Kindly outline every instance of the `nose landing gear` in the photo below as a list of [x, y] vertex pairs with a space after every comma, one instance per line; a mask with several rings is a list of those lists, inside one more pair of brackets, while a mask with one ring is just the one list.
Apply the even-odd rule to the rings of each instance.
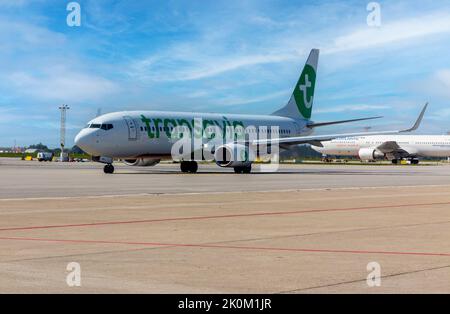
[[242, 173], [246, 174], [251, 173], [251, 165], [247, 165], [249, 166], [242, 166], [234, 167], [234, 172], [237, 173]]
[[108, 164], [104, 166], [104, 173], [109, 174], [115, 173], [114, 172], [114, 166], [112, 164]]
[[183, 173], [188, 173], [186, 172], [195, 173], [198, 171], [198, 166], [197, 162], [193, 161], [182, 161], [180, 165], [180, 168]]

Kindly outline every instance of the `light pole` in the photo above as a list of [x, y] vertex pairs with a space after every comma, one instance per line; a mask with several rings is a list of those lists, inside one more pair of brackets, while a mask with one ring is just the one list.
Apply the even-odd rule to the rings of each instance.
[[67, 105], [63, 105], [59, 107], [59, 108], [61, 112], [61, 118], [60, 137], [60, 145], [61, 149], [60, 160], [61, 162], [65, 161], [65, 156], [64, 151], [65, 143], [66, 123], [66, 111], [71, 108]]

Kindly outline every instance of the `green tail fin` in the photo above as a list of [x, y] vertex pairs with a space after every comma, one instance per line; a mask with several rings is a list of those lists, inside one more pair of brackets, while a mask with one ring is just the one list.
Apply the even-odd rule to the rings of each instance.
[[299, 118], [310, 119], [313, 105], [317, 69], [319, 54], [319, 49], [312, 49], [298, 81], [296, 85], [289, 101], [285, 106], [272, 114], [276, 115], [294, 118]]

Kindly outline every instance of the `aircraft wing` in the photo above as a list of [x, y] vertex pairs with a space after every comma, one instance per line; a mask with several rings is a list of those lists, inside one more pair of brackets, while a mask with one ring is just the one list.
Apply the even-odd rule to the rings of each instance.
[[353, 137], [375, 135], [388, 135], [393, 134], [404, 133], [414, 131], [420, 126], [423, 117], [428, 105], [428, 102], [423, 108], [419, 116], [414, 124], [411, 128], [401, 130], [370, 132], [351, 133], [335, 134], [325, 135], [303, 136], [296, 137], [278, 138], [260, 139], [252, 141], [249, 145], [261, 145], [278, 144], [282, 146], [286, 146], [302, 144], [311, 144], [318, 143], [324, 141], [330, 141], [337, 138]]
[[396, 141], [386, 141], [377, 147], [377, 151], [378, 150], [387, 155], [390, 155], [398, 157], [403, 157], [408, 156], [411, 154], [408, 152], [400, 147]]

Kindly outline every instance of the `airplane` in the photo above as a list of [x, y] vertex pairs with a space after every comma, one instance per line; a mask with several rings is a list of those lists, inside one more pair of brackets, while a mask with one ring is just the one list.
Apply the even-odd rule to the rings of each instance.
[[[154, 166], [164, 159], [169, 160], [174, 159], [172, 152], [173, 146], [181, 136], [194, 142], [200, 133], [201, 142], [206, 141], [211, 133], [223, 142], [212, 145], [212, 158], [219, 167], [231, 167], [237, 173], [250, 173], [252, 164], [255, 158], [250, 158], [249, 150], [256, 151], [257, 157], [270, 155], [271, 148], [276, 146], [281, 149], [288, 149], [294, 145], [309, 143], [321, 146], [322, 142], [344, 137], [390, 134], [396, 134], [416, 130], [420, 124], [426, 108], [425, 106], [412, 128], [402, 130], [324, 135], [311, 135], [314, 129], [325, 126], [380, 118], [382, 117], [371, 117], [325, 122], [313, 122], [311, 119], [319, 54], [319, 49], [312, 49], [288, 103], [280, 109], [269, 115], [255, 115], [153, 111], [124, 111], [105, 114], [92, 119], [79, 133], [74, 140], [76, 145], [91, 155], [93, 160], [105, 164], [104, 172], [110, 174], [114, 172], [113, 160], [120, 159], [128, 166]], [[199, 157], [185, 154], [179, 159], [181, 171], [195, 173], [198, 169], [197, 162], [203, 160], [203, 155]], [[238, 138], [233, 135], [234, 129], [240, 129], [245, 138]], [[174, 136], [174, 132], [180, 129], [188, 135]], [[208, 144], [202, 144], [202, 150]], [[236, 158], [238, 154], [242, 159]]]
[[446, 158], [450, 157], [450, 135], [397, 135], [395, 136], [368, 136], [341, 138], [334, 139], [328, 142], [324, 142], [322, 147], [310, 146], [315, 150], [325, 155], [333, 155], [359, 157], [362, 161], [389, 160], [395, 165], [402, 160], [406, 160], [411, 164], [419, 164], [419, 157], [437, 157]]

